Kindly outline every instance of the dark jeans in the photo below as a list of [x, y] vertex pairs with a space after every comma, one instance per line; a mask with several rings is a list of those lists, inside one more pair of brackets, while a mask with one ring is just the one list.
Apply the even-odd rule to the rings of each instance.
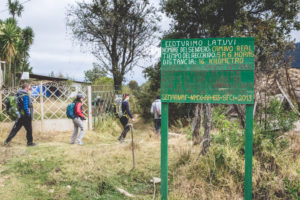
[[161, 119], [154, 119], [155, 127], [157, 135], [158, 133], [159, 135], [159, 131], [161, 126]]
[[16, 121], [11, 131], [6, 140], [7, 143], [10, 142], [17, 133], [21, 128], [23, 125], [26, 131], [27, 144], [31, 144], [33, 142], [32, 131], [32, 122], [31, 117], [23, 116], [21, 118]]
[[123, 125], [124, 129], [119, 138], [119, 139], [123, 139], [125, 138], [127, 134], [130, 129], [130, 128], [128, 125], [127, 127], [129, 119], [127, 117], [123, 116], [122, 116], [120, 119], [121, 124]]

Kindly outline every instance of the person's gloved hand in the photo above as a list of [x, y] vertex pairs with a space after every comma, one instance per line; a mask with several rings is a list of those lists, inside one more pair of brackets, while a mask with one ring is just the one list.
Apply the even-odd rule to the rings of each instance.
[[84, 117], [80, 117], [81, 120], [86, 120], [86, 118]]

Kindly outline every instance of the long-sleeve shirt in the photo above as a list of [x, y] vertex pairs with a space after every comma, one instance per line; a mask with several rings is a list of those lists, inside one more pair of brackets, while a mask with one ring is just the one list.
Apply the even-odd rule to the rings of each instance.
[[161, 119], [161, 101], [160, 99], [156, 99], [152, 104], [150, 112], [153, 114], [154, 114], [154, 119]]
[[30, 99], [29, 101], [29, 96], [26, 95], [22, 97], [23, 99], [23, 108], [25, 112], [27, 115], [28, 116], [30, 116], [31, 115], [29, 107]]
[[76, 102], [75, 105], [74, 111], [76, 116], [81, 117], [85, 117], [82, 110], [82, 102]]
[[125, 115], [128, 114], [130, 118], [134, 118], [133, 117], [129, 109], [129, 104], [127, 100], [126, 100], [122, 102], [122, 111]]
[[32, 102], [30, 98], [29, 94], [26, 90], [22, 89], [17, 92], [17, 97], [22, 99], [23, 100], [18, 100], [18, 109], [22, 110], [24, 111], [22, 115], [29, 116], [33, 119], [33, 107]]

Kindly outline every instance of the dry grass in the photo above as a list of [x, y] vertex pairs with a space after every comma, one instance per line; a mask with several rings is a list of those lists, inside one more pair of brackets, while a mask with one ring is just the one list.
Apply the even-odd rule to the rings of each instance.
[[[134, 130], [136, 165], [136, 169], [132, 171], [131, 143], [130, 132], [128, 134], [126, 143], [121, 144], [116, 140], [122, 130], [117, 121], [107, 120], [100, 124], [97, 132], [91, 131], [87, 132], [83, 140], [85, 146], [70, 145], [69, 141], [72, 133], [68, 132], [60, 133], [55, 132], [43, 133], [34, 133], [35, 141], [40, 145], [31, 148], [25, 147], [26, 141], [24, 131], [20, 132], [13, 140], [10, 147], [0, 147], [0, 199], [127, 199], [113, 188], [119, 187], [124, 189], [132, 194], [136, 195], [137, 199], [152, 199], [153, 186], [150, 180], [153, 176], [160, 177], [160, 139], [154, 135], [154, 128], [152, 124], [145, 124], [139, 117], [134, 126]], [[243, 183], [244, 161], [237, 150], [228, 146], [212, 145], [208, 155], [199, 157], [200, 148], [191, 146], [189, 139], [183, 134], [178, 137], [169, 138], [169, 199], [179, 200], [202, 199], [243, 199]], [[273, 151], [268, 153], [273, 156], [277, 158], [272, 166], [268, 163], [260, 163], [254, 156], [253, 173], [253, 183], [254, 199], [266, 199], [271, 196], [276, 198], [275, 192], [284, 192], [285, 187], [284, 178], [292, 180], [299, 180], [299, 168], [300, 164], [299, 151], [300, 138], [298, 133], [294, 133], [287, 136], [291, 142], [291, 148], [275, 156]], [[2, 127], [0, 131], [1, 142], [7, 135], [7, 131]], [[222, 155], [224, 159], [218, 159], [216, 155]], [[266, 191], [261, 190], [265, 183]], [[159, 197], [159, 185], [157, 191]], [[288, 199], [287, 196], [280, 199]]]

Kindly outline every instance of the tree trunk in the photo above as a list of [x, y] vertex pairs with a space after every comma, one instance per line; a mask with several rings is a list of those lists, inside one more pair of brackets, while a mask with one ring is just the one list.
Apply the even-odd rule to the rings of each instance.
[[16, 85], [16, 65], [13, 70], [12, 79], [12, 83], [13, 85], [11, 86], [15, 87]]
[[204, 155], [206, 154], [210, 145], [210, 134], [212, 122], [212, 109], [211, 104], [204, 104], [204, 135], [203, 142], [202, 140], [203, 145], [202, 149], [201, 154]]
[[242, 106], [238, 105], [234, 104], [234, 106], [233, 104], [234, 108], [238, 115], [240, 119], [240, 121], [242, 128], [245, 128], [245, 113], [241, 107]]
[[202, 118], [201, 113], [202, 115], [203, 104], [197, 104], [195, 109], [194, 116], [192, 124], [192, 133], [193, 145], [197, 145], [201, 143], [201, 126]]
[[8, 86], [12, 86], [12, 76], [11, 73], [12, 75], [11, 70], [11, 57], [9, 57], [9, 62], [8, 75]]
[[114, 88], [116, 92], [123, 90], [122, 89], [123, 76], [119, 75], [117, 75], [113, 74], [114, 84]]

